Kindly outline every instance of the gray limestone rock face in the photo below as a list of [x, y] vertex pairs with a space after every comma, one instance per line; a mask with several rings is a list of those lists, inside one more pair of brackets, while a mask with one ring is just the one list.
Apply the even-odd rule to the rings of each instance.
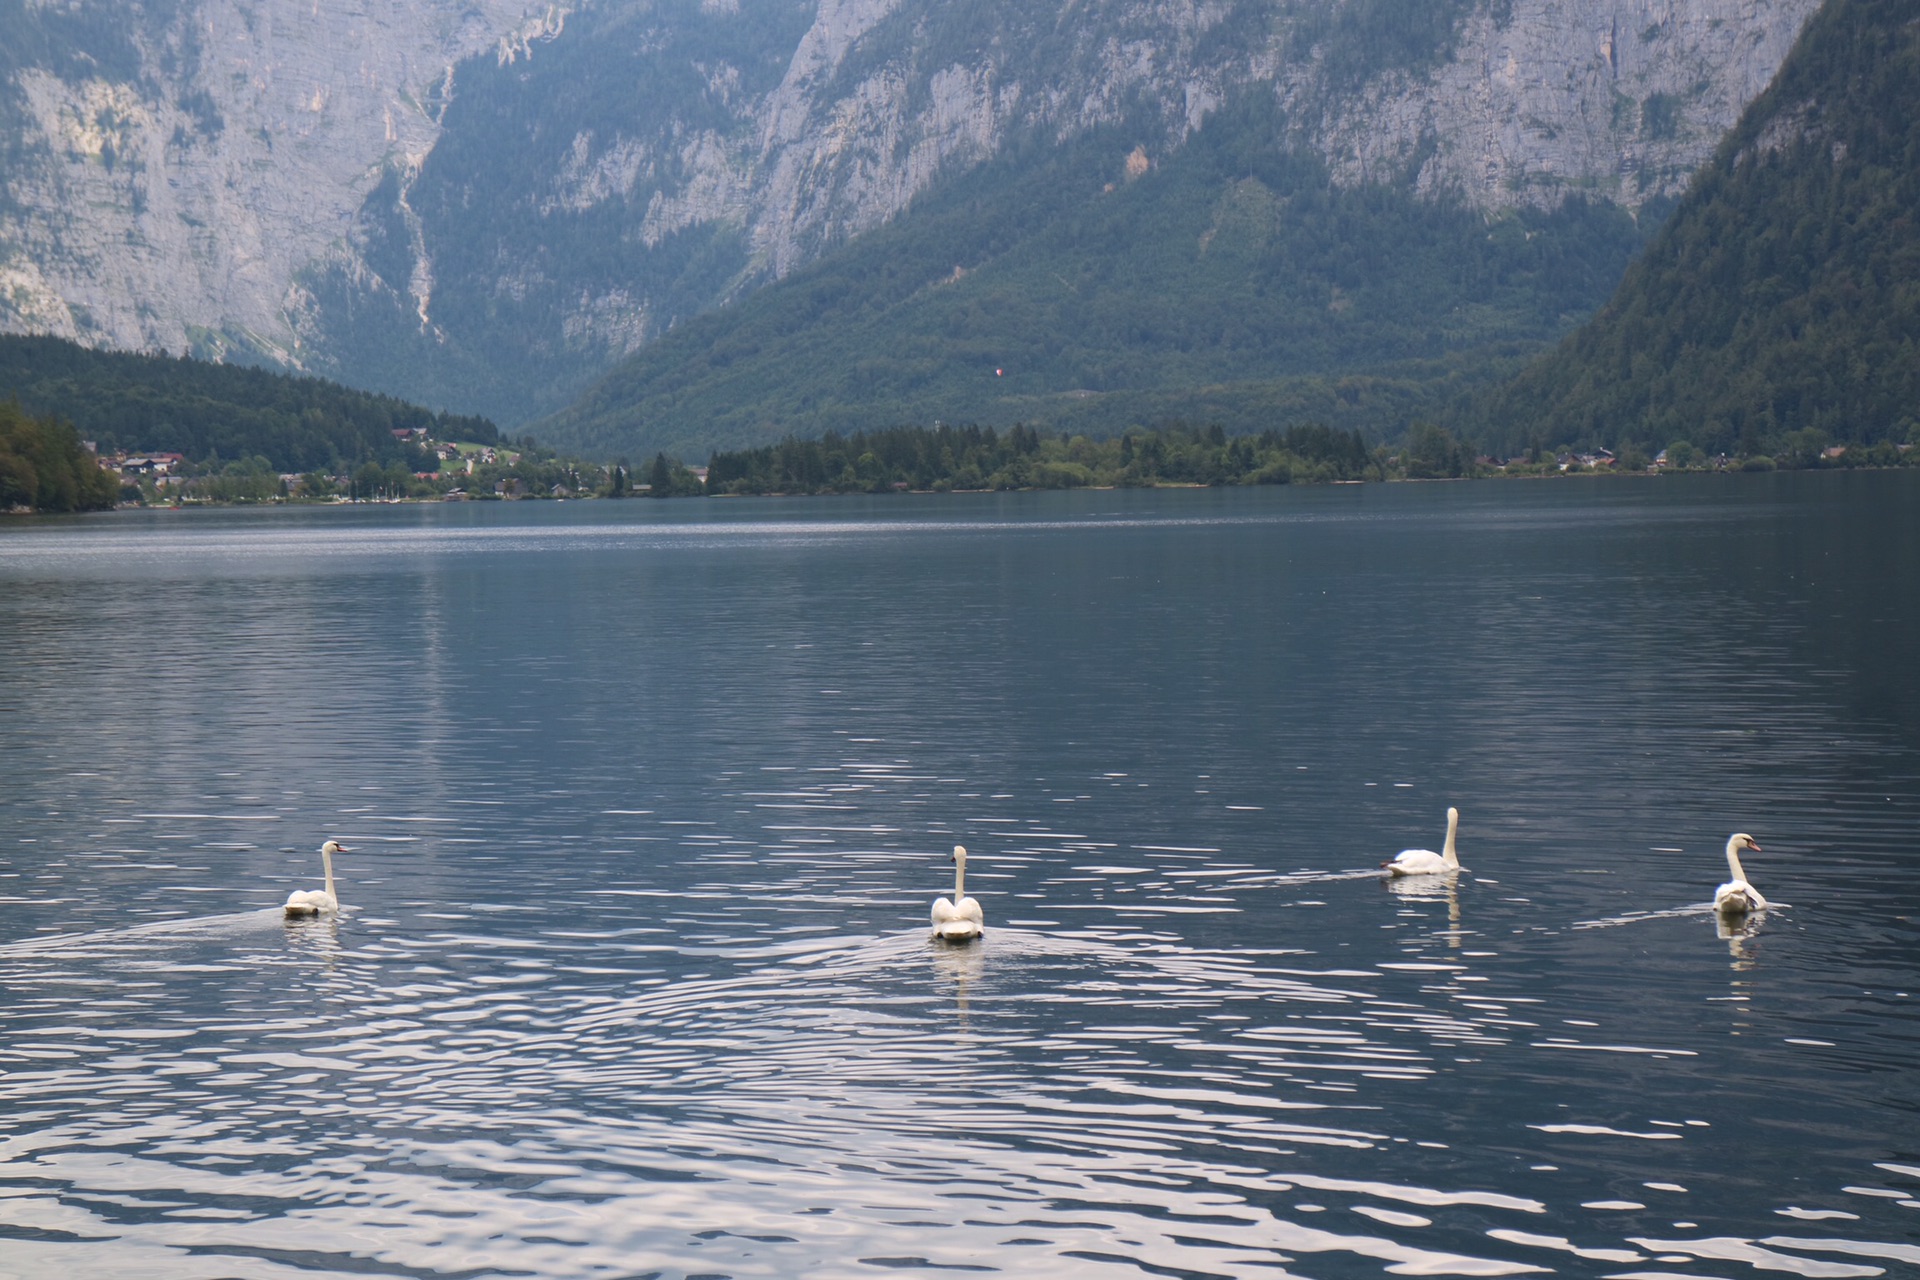
[[[510, 58], [562, 29], [566, 10], [541, 0], [188, 0], [162, 25], [127, 32], [136, 62], [110, 68], [80, 47], [64, 74], [52, 67], [25, 66], [7, 87], [17, 103], [8, 117], [17, 161], [8, 169], [0, 212], [0, 327], [45, 332], [105, 346], [221, 354], [236, 347], [297, 366], [300, 356], [287, 312], [297, 272], [316, 260], [349, 254], [345, 239], [363, 200], [389, 166], [418, 165], [436, 141], [455, 64], [479, 54]], [[128, 10], [110, 0], [84, 0], [79, 7], [114, 23]], [[73, 74], [92, 60], [97, 74]]]
[[1463, 23], [1453, 58], [1421, 81], [1401, 74], [1382, 77], [1336, 114], [1314, 110], [1323, 97], [1309, 75], [1288, 83], [1288, 98], [1318, 120], [1313, 141], [1346, 182], [1407, 173], [1422, 191], [1448, 191], [1484, 208], [1556, 204], [1574, 191], [1635, 209], [1649, 198], [1677, 194], [1750, 101], [1765, 89], [1815, 5], [1767, 0], [1658, 0], [1652, 3], [1595, 4], [1574, 0], [1520, 0], [1501, 22], [1483, 8]]

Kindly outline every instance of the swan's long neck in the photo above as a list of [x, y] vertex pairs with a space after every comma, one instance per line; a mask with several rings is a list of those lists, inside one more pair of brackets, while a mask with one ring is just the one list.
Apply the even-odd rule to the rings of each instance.
[[1735, 842], [1730, 840], [1726, 847], [1726, 856], [1731, 875], [1732, 881], [1744, 882], [1745, 878], [1743, 869], [1738, 856]]
[[964, 898], [964, 877], [966, 854], [963, 847], [956, 846], [954, 853], [954, 858], [956, 873], [954, 895], [954, 901], [956, 905]]
[[1456, 851], [1456, 838], [1458, 814], [1456, 808], [1449, 808], [1447, 831], [1442, 853], [1443, 860], [1450, 866], [1457, 867], [1459, 863]]
[[322, 849], [325, 884], [325, 891], [329, 897], [337, 898], [333, 868], [331, 850]]

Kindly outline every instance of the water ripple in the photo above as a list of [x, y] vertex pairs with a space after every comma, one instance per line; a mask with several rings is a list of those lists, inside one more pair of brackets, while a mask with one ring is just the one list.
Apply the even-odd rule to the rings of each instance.
[[[0, 735], [0, 1269], [165, 1276], [830, 1275], [926, 1267], [1070, 1275], [1897, 1274], [1914, 1263], [1920, 913], [1910, 835], [1920, 821], [1920, 752], [1907, 655], [1916, 503], [1867, 501], [1900, 477], [1747, 484], [1398, 486], [1343, 492], [1025, 495], [879, 504], [572, 505], [535, 510], [188, 513], [0, 529], [0, 706], [44, 732]], [[990, 920], [980, 947], [933, 949], [923, 923], [959, 842]], [[1728, 930], [1704, 908], [1733, 828], [1762, 839], [1749, 873], [1782, 907]], [[1434, 836], [1447, 804], [1460, 805], [1465, 874], [1436, 883], [1384, 882], [1377, 862]], [[340, 838], [343, 916], [289, 924], [276, 904], [319, 876], [314, 846]]]

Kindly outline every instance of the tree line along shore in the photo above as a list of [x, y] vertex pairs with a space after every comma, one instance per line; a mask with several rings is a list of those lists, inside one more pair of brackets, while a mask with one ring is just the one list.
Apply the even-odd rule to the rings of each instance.
[[403, 461], [364, 460], [352, 469], [282, 472], [263, 454], [222, 461], [217, 452], [196, 461], [177, 453], [103, 452], [64, 421], [27, 415], [17, 404], [0, 404], [0, 511], [15, 513], [101, 510], [119, 505], [859, 494], [1175, 486], [1275, 485], [1495, 477], [1886, 467], [1920, 464], [1920, 453], [1905, 442], [1836, 447], [1816, 429], [1791, 434], [1776, 455], [1714, 456], [1681, 439], [1652, 454], [1631, 445], [1620, 451], [1533, 447], [1511, 458], [1487, 457], [1439, 426], [1417, 423], [1397, 445], [1369, 445], [1359, 432], [1312, 424], [1233, 436], [1217, 425], [1169, 424], [1100, 440], [1017, 425], [1005, 431], [979, 426], [903, 427], [784, 441], [763, 447], [714, 453], [702, 468], [659, 453], [641, 465], [568, 459], [527, 440], [515, 445], [435, 440], [422, 429], [394, 429], [407, 452]]

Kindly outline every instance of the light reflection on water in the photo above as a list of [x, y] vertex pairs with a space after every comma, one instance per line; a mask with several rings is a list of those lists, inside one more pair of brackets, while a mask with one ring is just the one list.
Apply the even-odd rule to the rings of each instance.
[[[1854, 620], [1911, 621], [1914, 600], [1886, 600], [1888, 540], [1913, 531], [1908, 477], [1805, 477], [1865, 486], [1441, 486], [1349, 491], [176, 515], [27, 526], [0, 534], [0, 703], [48, 731], [1, 744], [0, 1270], [156, 1275], [819, 1275], [952, 1267], [1030, 1274], [1880, 1275], [1920, 1263], [1914, 742], [1904, 649], [1863, 644]], [[1705, 907], [1735, 825], [1762, 838], [1747, 871], [1782, 906], [1744, 931], [1719, 930]], [[980, 947], [935, 949], [921, 926], [958, 840], [990, 922]], [[1463, 808], [1459, 881], [1382, 883], [1374, 865], [1404, 845], [1436, 845], [1445, 804]], [[345, 919], [287, 924], [273, 904], [318, 880], [317, 842], [338, 837]]]

